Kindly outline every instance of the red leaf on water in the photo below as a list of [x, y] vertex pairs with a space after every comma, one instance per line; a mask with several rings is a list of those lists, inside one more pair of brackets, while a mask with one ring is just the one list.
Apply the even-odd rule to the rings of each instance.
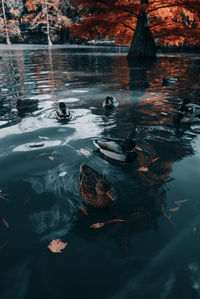
[[80, 208], [85, 216], [88, 216], [88, 212], [87, 211], [84, 207], [80, 206]]
[[129, 220], [119, 219], [114, 219], [106, 221], [106, 223], [119, 222], [126, 222]]
[[173, 202], [176, 203], [174, 204], [180, 205], [185, 202], [189, 201], [191, 199], [187, 199], [183, 200]]
[[97, 229], [102, 227], [106, 224], [102, 222], [100, 223], [96, 223], [91, 225], [90, 228], [94, 228]]
[[136, 145], [134, 148], [135, 149], [139, 151], [143, 151], [140, 147]]
[[1, 194], [0, 197], [2, 199], [9, 201], [5, 196], [8, 194]]
[[6, 218], [1, 218], [3, 223], [5, 226], [5, 227], [9, 228], [9, 224], [8, 223], [5, 219]]
[[169, 209], [170, 212], [175, 212], [179, 210], [180, 208], [181, 207], [177, 207]]
[[141, 167], [137, 169], [137, 171], [146, 172], [148, 171], [148, 168], [146, 167]]
[[62, 242], [60, 239], [54, 239], [56, 240], [52, 240], [52, 242], [48, 245], [48, 249], [49, 248], [51, 252], [56, 253], [61, 253], [61, 249], [62, 250], [69, 244], [67, 243]]
[[152, 164], [157, 161], [160, 157], [156, 157], [158, 158], [152, 159]]

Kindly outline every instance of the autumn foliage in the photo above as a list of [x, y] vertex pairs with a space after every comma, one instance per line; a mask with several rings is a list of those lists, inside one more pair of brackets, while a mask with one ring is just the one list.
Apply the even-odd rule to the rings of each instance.
[[[79, 0], [25, 0], [21, 2], [21, 7], [16, 7], [16, 1], [12, 0], [0, 0], [0, 32], [1, 40], [6, 38], [5, 25], [6, 24], [10, 39], [15, 38], [23, 41], [24, 38], [22, 29], [25, 28], [27, 32], [27, 39], [31, 33], [47, 35], [47, 23], [49, 23], [50, 35], [54, 42], [62, 30], [67, 30], [70, 26], [71, 38], [86, 39], [86, 40], [97, 39], [114, 39], [116, 44], [125, 45], [130, 45], [135, 32], [138, 19], [142, 12], [146, 15], [148, 21], [143, 26], [148, 26], [153, 37], [157, 45], [174, 46], [191, 46], [200, 44], [200, 18], [199, 14], [200, 8], [200, 0], [168, 0], [164, 1], [158, 0]], [[2, 7], [5, 3], [6, 21], [4, 16]]]
[[199, 17], [200, 5], [200, 1], [196, 1], [192, 0], [188, 1], [184, 0], [175, 1], [171, 0], [162, 1], [160, 0], [148, 1], [108, 0], [110, 1], [102, 0], [97, 1], [91, 0], [83, 0], [81, 1], [76, 1], [76, 6], [82, 13], [81, 22], [72, 25], [71, 29], [73, 36], [80, 36], [89, 39], [103, 38], [105, 39], [114, 38], [117, 44], [129, 45], [133, 37], [136, 26], [139, 13], [143, 10], [147, 13], [148, 17], [149, 26], [154, 37], [157, 43], [164, 45], [193, 45], [200, 44], [200, 22]]

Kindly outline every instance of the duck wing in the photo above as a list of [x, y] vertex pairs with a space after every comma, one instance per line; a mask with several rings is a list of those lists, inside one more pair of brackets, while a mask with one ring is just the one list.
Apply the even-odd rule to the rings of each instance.
[[123, 150], [121, 146], [121, 145], [114, 141], [105, 141], [95, 140], [95, 142], [94, 142], [96, 146], [102, 150], [104, 150], [119, 154], [124, 154]]
[[100, 149], [100, 152], [105, 155], [105, 156], [118, 161], [125, 162], [127, 157], [126, 156], [125, 154], [121, 154], [110, 151], [104, 149]]

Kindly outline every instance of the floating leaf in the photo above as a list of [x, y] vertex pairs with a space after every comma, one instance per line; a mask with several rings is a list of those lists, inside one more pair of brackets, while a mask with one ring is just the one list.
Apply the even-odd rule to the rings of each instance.
[[1, 194], [0, 197], [2, 199], [9, 201], [5, 196], [7, 194]]
[[181, 207], [177, 207], [169, 209], [170, 212], [175, 212], [179, 210], [180, 208]]
[[156, 157], [158, 158], [152, 159], [152, 164], [157, 161], [160, 157]]
[[129, 220], [119, 219], [111, 219], [113, 220], [109, 220], [105, 222], [96, 223], [91, 225], [90, 228], [96, 228], [94, 229], [100, 228], [106, 224], [110, 223], [119, 222], [126, 222]]
[[148, 168], [146, 167], [141, 167], [137, 169], [137, 171], [146, 172], [148, 171]]
[[87, 157], [87, 158], [91, 156], [91, 152], [82, 148], [78, 151], [81, 153], [86, 157]]
[[135, 149], [139, 151], [143, 151], [140, 147], [136, 145], [134, 148]]
[[59, 175], [59, 177], [63, 177], [67, 174], [66, 170], [65, 172], [61, 172]]
[[176, 201], [174, 202], [175, 204], [180, 205], [185, 202], [189, 201], [191, 199], [184, 199], [186, 200]]
[[9, 228], [9, 224], [8, 223], [5, 219], [6, 218], [2, 218], [2, 221], [5, 226], [5, 227]]
[[102, 227], [106, 224], [102, 222], [100, 223], [96, 223], [91, 225], [90, 228], [94, 228], [97, 229]]
[[106, 221], [106, 223], [119, 222], [126, 222], [129, 220], [119, 219], [114, 219]]
[[52, 156], [49, 156], [50, 161], [51, 160], [52, 160], [56, 159]]
[[87, 211], [84, 207], [80, 206], [80, 209], [84, 212], [82, 213], [86, 216], [88, 216], [88, 212]]
[[61, 249], [62, 250], [69, 244], [67, 243], [62, 242], [60, 239], [54, 239], [56, 240], [52, 240], [52, 242], [48, 245], [48, 249], [49, 248], [51, 252], [57, 253], [61, 253]]

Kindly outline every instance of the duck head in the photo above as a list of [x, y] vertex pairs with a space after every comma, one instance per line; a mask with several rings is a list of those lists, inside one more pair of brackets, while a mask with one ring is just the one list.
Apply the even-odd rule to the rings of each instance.
[[117, 106], [117, 102], [115, 98], [112, 96], [107, 96], [104, 102], [104, 108], [108, 109], [112, 109]]
[[63, 115], [66, 115], [66, 104], [63, 102], [59, 102], [59, 107]]

